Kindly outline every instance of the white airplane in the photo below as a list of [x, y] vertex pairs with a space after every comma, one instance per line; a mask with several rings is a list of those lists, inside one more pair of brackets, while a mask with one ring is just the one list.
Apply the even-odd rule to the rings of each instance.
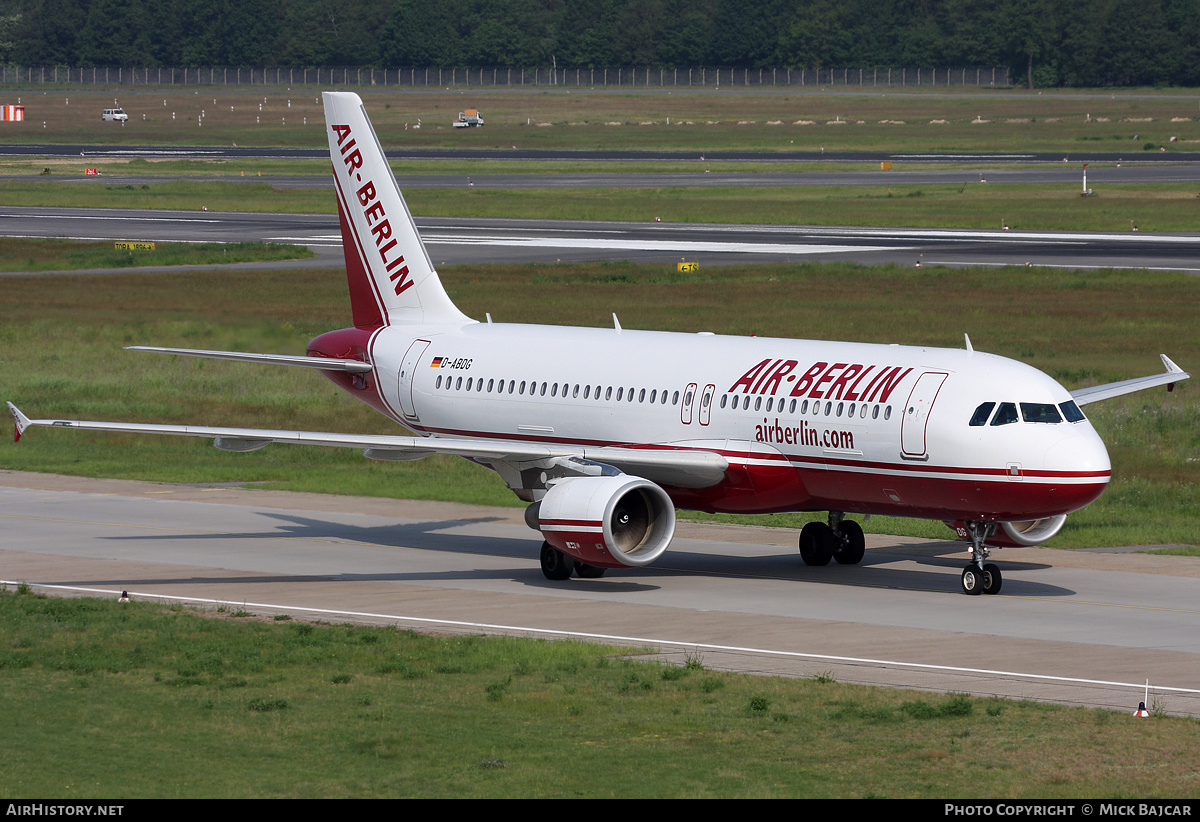
[[29, 419], [10, 403], [18, 438], [30, 426], [207, 437], [225, 451], [253, 451], [274, 442], [351, 447], [377, 460], [412, 460], [436, 453], [461, 456], [495, 470], [528, 506], [525, 521], [542, 534], [541, 569], [547, 578], [598, 577], [608, 568], [645, 566], [658, 558], [673, 541], [676, 508], [718, 512], [829, 511], [828, 522], [811, 522], [799, 533], [799, 553], [806, 564], [858, 563], [864, 555], [864, 531], [847, 513], [942, 519], [971, 543], [972, 558], [960, 577], [965, 594], [999, 593], [1002, 572], [987, 560], [992, 546], [1040, 544], [1058, 533], [1067, 515], [1098, 499], [1110, 479], [1110, 458], [1079, 406], [1190, 377], [1164, 355], [1166, 373], [1071, 391], [1029, 365], [981, 352], [924, 347], [638, 331], [614, 327], [602, 329], [478, 322], [459, 312], [442, 287], [358, 95], [325, 92], [324, 104], [355, 327], [325, 333], [308, 343], [307, 357], [133, 346], [137, 350], [312, 368], [418, 436], [381, 436], [240, 428]]

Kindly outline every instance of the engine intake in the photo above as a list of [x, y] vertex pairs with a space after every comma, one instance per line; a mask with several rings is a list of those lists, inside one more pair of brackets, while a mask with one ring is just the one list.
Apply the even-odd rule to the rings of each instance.
[[[1003, 545], [1020, 546], [1034, 546], [1042, 544], [1056, 535], [1061, 530], [1066, 519], [1066, 514], [1037, 520], [1010, 522], [1000, 522], [1001, 530], [988, 541]], [[1005, 542], [1004, 537], [1008, 538], [1012, 542]]]
[[552, 485], [542, 500], [526, 510], [526, 522], [539, 531], [552, 546], [586, 564], [601, 567], [638, 567], [650, 564], [665, 551], [674, 535], [676, 521], [674, 505], [665, 491], [650, 481], [626, 475], [564, 479]]
[[[1066, 514], [1041, 519], [1020, 521], [1003, 521], [998, 523], [998, 528], [985, 540], [985, 544], [994, 547], [1028, 547], [1040, 545], [1057, 535], [1066, 521]], [[946, 520], [945, 524], [955, 531], [959, 539], [970, 540], [964, 521], [951, 522]]]

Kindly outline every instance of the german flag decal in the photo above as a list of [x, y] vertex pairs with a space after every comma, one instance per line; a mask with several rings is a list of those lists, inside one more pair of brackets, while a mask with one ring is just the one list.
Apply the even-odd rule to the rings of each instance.
[[445, 358], [443, 357], [435, 357], [431, 363], [431, 368], [440, 368]]

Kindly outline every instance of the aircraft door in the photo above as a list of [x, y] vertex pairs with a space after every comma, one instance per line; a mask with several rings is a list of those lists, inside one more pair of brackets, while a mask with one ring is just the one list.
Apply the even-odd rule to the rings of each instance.
[[712, 399], [715, 391], [715, 385], [707, 384], [701, 397], [699, 413], [699, 421], [702, 426], [707, 426], [710, 421]]
[[697, 383], [689, 383], [684, 391], [681, 406], [681, 422], [686, 425], [692, 423], [693, 407], [696, 398], [697, 388]]
[[925, 372], [917, 381], [902, 412], [901, 435], [901, 454], [904, 459], [928, 460], [926, 438], [927, 424], [930, 411], [948, 374], [944, 372]]
[[413, 400], [413, 386], [415, 371], [421, 357], [430, 344], [430, 341], [417, 339], [411, 344], [403, 360], [398, 377], [398, 394], [404, 416], [409, 419], [415, 420], [419, 419]]

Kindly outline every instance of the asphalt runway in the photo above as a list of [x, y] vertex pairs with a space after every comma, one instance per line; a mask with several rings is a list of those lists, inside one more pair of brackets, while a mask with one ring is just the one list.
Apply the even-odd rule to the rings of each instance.
[[708, 668], [798, 676], [828, 674], [847, 682], [1042, 700], [1133, 711], [1149, 679], [1152, 699], [1172, 714], [1200, 715], [1200, 613], [1194, 594], [1200, 558], [1006, 548], [995, 556], [1005, 573], [1004, 590], [997, 596], [967, 597], [958, 591], [964, 544], [871, 536], [862, 566], [804, 567], [795, 548], [796, 532], [785, 529], [683, 524], [670, 552], [648, 569], [611, 571], [601, 580], [546, 581], [538, 568], [539, 535], [524, 526], [519, 509], [283, 493], [232, 487], [169, 485], [0, 471], [0, 578], [43, 586], [47, 594], [115, 597], [124, 589], [135, 599], [234, 605], [261, 614], [288, 613], [298, 618], [395, 625], [437, 632], [499, 633], [554, 638], [570, 636], [653, 650], [672, 662], [699, 656]]
[[[660, 223], [429, 217], [416, 220], [436, 265], [495, 262], [542, 262], [617, 259], [669, 264], [685, 260], [708, 264], [837, 259], [870, 264], [893, 262], [908, 265], [994, 266], [1031, 264], [1072, 268], [1127, 267], [1200, 272], [1200, 234], [1068, 232]], [[342, 267], [340, 232], [334, 215], [182, 211], [32, 208], [0, 206], [0, 235], [81, 239], [204, 242], [272, 241], [306, 245], [318, 252], [319, 257], [300, 265]], [[268, 263], [244, 267], [295, 267], [298, 263]]]
[[[969, 164], [985, 165], [1063, 163], [1064, 154], [1055, 152], [1002, 153], [996, 152], [910, 152], [810, 150], [712, 150], [708, 151], [635, 149], [615, 150], [492, 148], [418, 148], [390, 142], [390, 134], [381, 134], [385, 153], [390, 160], [548, 160], [572, 162], [692, 162], [703, 159], [712, 162], [880, 163]], [[0, 144], [0, 157], [88, 157], [115, 159], [140, 157], [154, 159], [235, 159], [258, 158], [293, 159], [325, 159], [329, 157], [327, 147], [196, 146]], [[1099, 151], [1083, 148], [1065, 155], [1071, 162], [1112, 163], [1200, 163], [1200, 152], [1171, 151], [1159, 152], [1141, 150], [1137, 142], [1130, 140], [1124, 151]]]

